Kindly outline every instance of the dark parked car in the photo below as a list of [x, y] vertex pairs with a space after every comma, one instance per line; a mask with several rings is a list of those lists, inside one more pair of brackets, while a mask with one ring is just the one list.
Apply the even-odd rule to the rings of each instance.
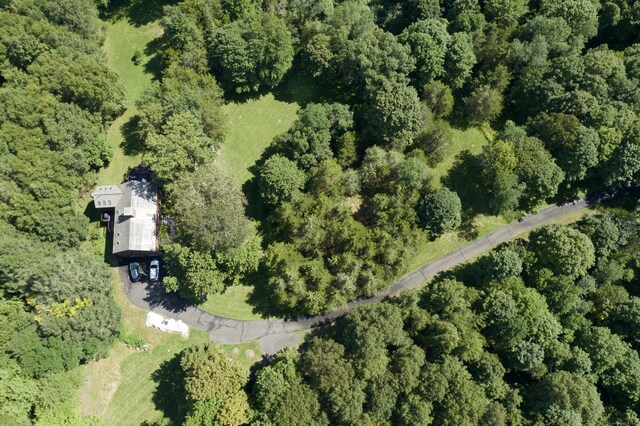
[[157, 259], [152, 259], [149, 265], [149, 281], [154, 282], [158, 280], [160, 267], [160, 261]]
[[129, 273], [131, 280], [131, 281], [135, 282], [140, 281], [141, 278], [140, 273], [140, 264], [137, 262], [131, 262], [129, 265]]

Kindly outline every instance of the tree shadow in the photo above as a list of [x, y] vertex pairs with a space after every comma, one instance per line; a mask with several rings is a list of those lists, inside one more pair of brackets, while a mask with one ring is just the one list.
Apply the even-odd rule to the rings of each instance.
[[168, 418], [175, 424], [182, 424], [186, 415], [188, 404], [184, 390], [184, 374], [180, 366], [181, 354], [179, 353], [172, 358], [163, 362], [158, 369], [152, 373], [152, 380], [158, 385], [152, 398], [154, 404], [156, 408], [163, 413], [164, 417]]
[[123, 138], [121, 145], [124, 153], [128, 156], [134, 156], [145, 152], [144, 138], [142, 137], [139, 129], [140, 125], [140, 117], [136, 114], [121, 126], [121, 131]]
[[167, 42], [164, 36], [162, 36], [149, 41], [146, 45], [144, 51], [145, 55], [149, 56], [150, 58], [144, 65], [145, 72], [153, 75], [153, 80], [160, 80], [164, 71], [167, 67], [168, 63], [163, 53], [167, 47]]
[[101, 8], [100, 13], [101, 19], [108, 20], [115, 20], [125, 18], [136, 26], [141, 26], [160, 19], [163, 15], [163, 7], [166, 5], [172, 5], [177, 3], [181, 0], [110, 0], [106, 7]]
[[318, 79], [303, 71], [302, 65], [294, 63], [281, 82], [272, 92], [274, 96], [277, 100], [289, 103], [297, 103], [303, 107], [310, 103], [316, 103], [331, 102], [335, 101], [331, 95], [334, 91], [325, 89]]
[[473, 155], [468, 151], [463, 151], [457, 156], [453, 165], [444, 179], [444, 184], [450, 189], [458, 194], [462, 203], [463, 219], [469, 221], [479, 214], [490, 214], [489, 195], [481, 180], [482, 166], [477, 157]]

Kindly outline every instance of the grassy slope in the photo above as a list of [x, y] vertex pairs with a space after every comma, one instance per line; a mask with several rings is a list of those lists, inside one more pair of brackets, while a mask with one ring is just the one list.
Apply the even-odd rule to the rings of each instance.
[[[287, 131], [297, 116], [298, 105], [294, 103], [289, 103], [276, 100], [273, 95], [269, 94], [258, 99], [254, 99], [241, 103], [230, 103], [224, 106], [229, 122], [229, 130], [219, 158], [222, 167], [236, 179], [239, 185], [250, 179], [252, 175], [248, 169], [258, 160], [265, 148], [270, 144], [274, 137]], [[230, 318], [243, 319], [261, 319], [261, 315], [253, 313], [253, 308], [247, 301], [252, 289], [250, 285], [241, 285], [228, 288], [223, 294], [213, 295], [201, 306], [212, 313]]]
[[[446, 178], [456, 159], [460, 154], [466, 151], [474, 155], [479, 154], [488, 141], [481, 131], [475, 127], [464, 131], [453, 128], [453, 141], [452, 146], [446, 158], [434, 168], [433, 173], [435, 187], [442, 187], [442, 180]], [[443, 235], [434, 241], [419, 241], [415, 256], [408, 260], [407, 271], [413, 270], [467, 244], [469, 242], [454, 231]], [[480, 237], [485, 235], [505, 225], [507, 221], [503, 218], [498, 216], [489, 216], [480, 214], [475, 217], [472, 222]]]

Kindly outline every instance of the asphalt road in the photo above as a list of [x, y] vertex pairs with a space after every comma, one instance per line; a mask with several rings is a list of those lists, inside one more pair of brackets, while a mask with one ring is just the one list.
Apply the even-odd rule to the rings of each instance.
[[207, 331], [212, 341], [223, 343], [240, 343], [259, 340], [264, 353], [275, 353], [283, 347], [296, 342], [298, 336], [293, 333], [319, 326], [348, 312], [358, 306], [380, 302], [386, 298], [396, 296], [403, 291], [417, 287], [434, 277], [439, 273], [450, 269], [488, 251], [496, 246], [530, 230], [575, 211], [586, 208], [591, 204], [598, 204], [602, 199], [592, 196], [581, 198], [572, 203], [549, 207], [535, 214], [527, 216], [521, 220], [502, 227], [492, 233], [477, 239], [467, 245], [413, 271], [400, 278], [386, 291], [371, 298], [354, 301], [325, 314], [298, 320], [281, 319], [263, 320], [235, 320], [214, 315], [186, 302], [174, 293], [166, 293], [160, 284], [138, 283], [130, 283], [125, 266], [119, 268], [125, 291], [131, 303], [139, 307], [156, 312], [164, 316], [181, 320], [190, 326]]

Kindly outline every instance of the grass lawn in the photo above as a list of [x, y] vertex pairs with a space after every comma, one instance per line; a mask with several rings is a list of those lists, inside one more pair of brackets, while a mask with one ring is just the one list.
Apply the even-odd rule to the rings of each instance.
[[471, 128], [466, 130], [452, 129], [453, 135], [451, 147], [446, 158], [433, 169], [434, 182], [436, 186], [440, 186], [440, 180], [447, 175], [454, 164], [456, 157], [462, 152], [467, 151], [474, 155], [478, 154], [482, 151], [482, 147], [489, 142], [480, 129], [476, 128]]
[[[419, 242], [416, 248], [416, 254], [408, 261], [407, 272], [418, 268], [468, 244], [470, 241], [463, 238], [457, 233], [453, 232], [449, 232], [432, 241], [425, 239]], [[473, 220], [474, 226], [478, 233], [478, 237], [484, 236], [507, 224], [507, 222], [504, 218], [497, 216], [492, 216], [478, 215]]]
[[248, 302], [249, 296], [254, 287], [246, 285], [236, 285], [227, 288], [224, 293], [209, 296], [206, 302], [199, 306], [212, 313], [222, 316], [235, 319], [242, 319], [251, 320], [264, 318], [261, 314], [253, 313], [253, 306]]
[[298, 104], [285, 102], [276, 100], [272, 94], [268, 94], [257, 99], [253, 99], [240, 103], [229, 103], [223, 106], [228, 119], [228, 132], [223, 144], [219, 160], [223, 168], [234, 177], [241, 184], [251, 178], [251, 174], [248, 169], [258, 160], [264, 150], [272, 141], [274, 137], [288, 130], [297, 117]]
[[[151, 58], [145, 51], [148, 43], [161, 35], [161, 29], [157, 22], [137, 27], [124, 20], [119, 20], [114, 22], [108, 22], [105, 35], [104, 49], [108, 66], [119, 75], [120, 81], [125, 89], [126, 110], [124, 114], [116, 119], [107, 131], [107, 137], [115, 150], [114, 157], [107, 167], [101, 170], [98, 176], [98, 184], [119, 183], [129, 167], [139, 164], [141, 155], [131, 156], [125, 155], [121, 147], [123, 139], [121, 128], [137, 111], [135, 104], [144, 90], [149, 86], [153, 77], [152, 73], [145, 68]], [[143, 53], [140, 64], [135, 65], [131, 58], [137, 50]]]
[[[178, 335], [165, 333], [145, 327], [146, 312], [131, 305], [126, 298], [117, 275], [114, 270], [114, 294], [123, 314], [123, 327], [126, 332], [135, 332], [151, 345], [147, 351], [135, 351], [120, 343], [116, 344], [109, 357], [82, 366], [86, 382], [79, 390], [82, 414], [88, 415], [92, 414], [101, 417], [106, 425], [138, 425], [145, 421], [155, 421], [163, 415], [152, 399], [158, 385], [153, 376], [163, 363], [188, 346], [209, 341], [208, 333], [192, 329], [189, 338], [185, 339]], [[108, 64], [119, 76], [126, 90], [126, 112], [111, 124], [106, 136], [116, 151], [112, 160], [98, 175], [98, 184], [119, 183], [128, 168], [140, 163], [140, 156], [126, 156], [121, 147], [123, 139], [121, 128], [137, 111], [135, 102], [152, 80], [152, 74], [144, 68], [151, 57], [145, 55], [138, 66], [130, 60], [136, 51], [144, 52], [147, 44], [162, 33], [157, 22], [135, 27], [126, 20], [107, 23], [104, 48]], [[254, 342], [246, 345], [223, 345], [224, 350], [248, 371], [251, 365], [259, 360], [261, 355], [258, 344]], [[96, 249], [102, 249], [104, 245], [103, 229], [92, 229]]]
[[[253, 176], [249, 170], [260, 157], [265, 149], [272, 141], [274, 137], [288, 130], [297, 117], [298, 104], [276, 100], [272, 94], [268, 94], [257, 99], [253, 99], [240, 103], [229, 103], [223, 106], [229, 122], [229, 128], [218, 160], [223, 168], [241, 185]], [[248, 297], [253, 288], [249, 285], [230, 286], [223, 294], [211, 295], [201, 307], [214, 314], [235, 319], [261, 319], [262, 315], [253, 313], [253, 306], [248, 303]]]
[[[93, 414], [101, 417], [106, 425], [138, 425], [145, 421], [155, 421], [163, 415], [154, 402], [154, 397], [158, 384], [154, 376], [164, 362], [171, 360], [177, 353], [189, 346], [210, 341], [208, 334], [191, 328], [188, 340], [176, 334], [164, 333], [145, 326], [146, 311], [133, 306], [127, 300], [117, 274], [114, 269], [114, 294], [123, 314], [124, 331], [138, 333], [151, 347], [145, 351], [137, 351], [128, 348], [121, 343], [116, 344], [108, 358], [92, 362], [82, 367], [86, 382], [79, 390], [82, 414], [87, 415]], [[248, 372], [250, 367], [262, 357], [257, 341], [246, 344], [238, 345], [222, 345], [223, 349]]]

